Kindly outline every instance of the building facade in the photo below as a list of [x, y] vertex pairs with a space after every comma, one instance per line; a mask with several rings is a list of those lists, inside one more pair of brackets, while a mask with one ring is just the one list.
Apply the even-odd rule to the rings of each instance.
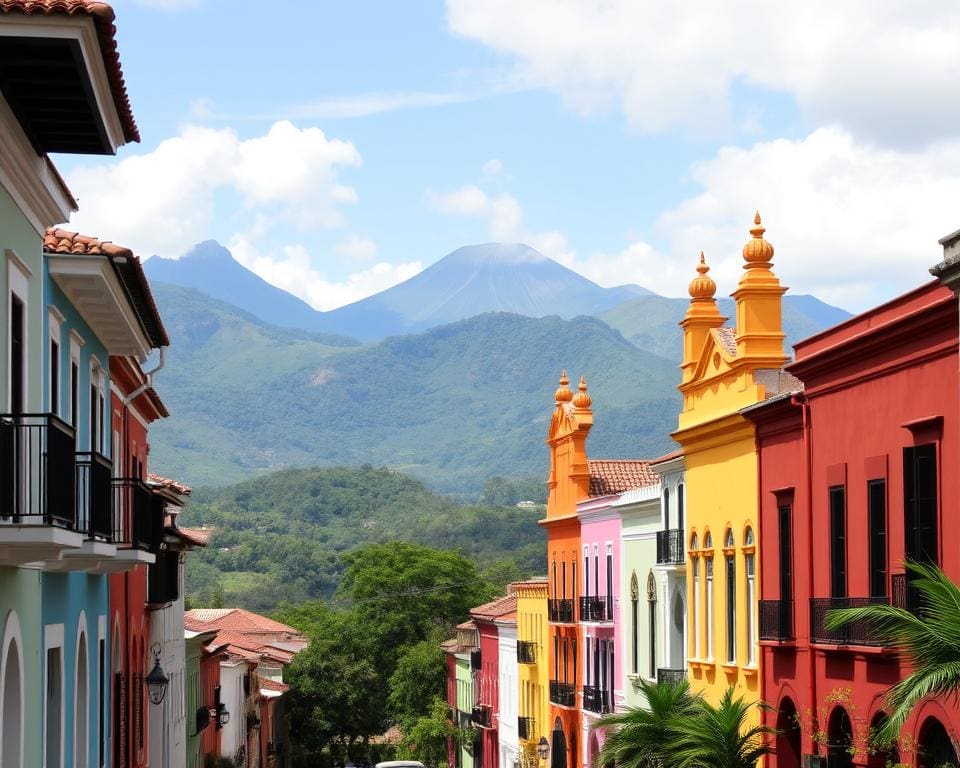
[[521, 756], [520, 761], [523, 768], [540, 768], [537, 747], [542, 739], [548, 739], [550, 729], [548, 721], [550, 712], [549, 689], [548, 624], [548, 584], [546, 578], [515, 583], [512, 588], [517, 600], [517, 619], [518, 737]]
[[[687, 547], [685, 502], [684, 457], [678, 450], [652, 464], [659, 477], [661, 522], [656, 539], [657, 622], [658, 626], [652, 637], [663, 639], [651, 653], [651, 657], [657, 659], [657, 680], [661, 682], [686, 678], [690, 630], [687, 623], [690, 616], [699, 621], [699, 606], [688, 606], [686, 551]], [[690, 590], [696, 600], [700, 594], [699, 583]], [[699, 563], [694, 563], [694, 580], [699, 580]], [[700, 635], [695, 627], [692, 634], [695, 642]], [[695, 648], [694, 658], [699, 658]]]
[[498, 685], [499, 703], [497, 716], [499, 751], [499, 767], [504, 768], [515, 768], [519, 766], [520, 752], [518, 729], [518, 710], [519, 700], [516, 597], [513, 596], [514, 611], [495, 620], [498, 636]]
[[781, 730], [773, 763], [782, 767], [798, 766], [811, 755], [826, 759], [830, 766], [907, 763], [921, 767], [957, 763], [954, 737], [960, 724], [960, 713], [954, 701], [924, 701], [912, 714], [893, 753], [876, 752], [866, 743], [869, 732], [886, 718], [883, 693], [910, 672], [901, 659], [880, 644], [870, 626], [858, 622], [834, 631], [824, 627], [827, 610], [883, 602], [914, 611], [918, 603], [902, 566], [906, 558], [938, 564], [957, 582], [960, 572], [953, 553], [960, 551], [960, 529], [956, 516], [958, 446], [958, 316], [956, 299], [951, 291], [934, 281], [796, 345], [796, 361], [788, 368], [804, 383], [793, 392], [745, 411], [756, 424], [760, 449], [762, 565], [760, 630], [765, 698], [778, 709], [770, 721]]
[[[512, 594], [471, 609], [470, 613], [479, 637], [479, 650], [471, 654], [471, 666], [474, 678], [473, 689], [475, 700], [471, 712], [472, 724], [478, 736], [474, 743], [479, 746], [479, 754], [475, 745], [473, 757], [475, 768], [498, 768], [500, 755], [499, 736], [500, 714], [500, 643], [498, 622], [516, 617], [516, 599]], [[509, 662], [512, 669], [516, 664], [515, 652]], [[515, 689], [507, 693], [509, 697], [516, 699]], [[511, 708], [516, 718], [515, 704]]]

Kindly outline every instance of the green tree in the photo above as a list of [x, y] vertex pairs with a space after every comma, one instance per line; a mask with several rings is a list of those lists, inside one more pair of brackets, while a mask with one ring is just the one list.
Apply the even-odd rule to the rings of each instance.
[[389, 680], [388, 708], [391, 715], [405, 733], [411, 732], [419, 719], [429, 715], [434, 701], [443, 694], [446, 678], [446, 665], [444, 657], [436, 639], [430, 639], [405, 647], [399, 656], [396, 668]]
[[914, 612], [888, 604], [876, 604], [863, 607], [833, 610], [826, 613], [825, 626], [830, 629], [836, 629], [850, 622], [868, 621], [877, 637], [886, 644], [897, 649], [914, 670], [909, 675], [889, 689], [886, 695], [890, 711], [889, 717], [875, 735], [877, 744], [887, 744], [895, 740], [913, 708], [927, 696], [951, 697], [960, 694], [960, 588], [939, 568], [931, 564], [907, 562], [905, 567], [911, 577], [910, 584], [919, 597], [919, 608]]
[[402, 757], [421, 761], [426, 765], [440, 768], [447, 765], [447, 748], [448, 740], [456, 735], [456, 730], [449, 718], [447, 702], [436, 696], [428, 707], [427, 714], [415, 720], [409, 731], [405, 732], [400, 751]]
[[770, 752], [769, 738], [776, 730], [761, 725], [749, 726], [751, 710], [757, 705], [746, 701], [743, 697], [736, 697], [732, 686], [726, 690], [718, 705], [714, 705], [702, 698], [697, 701], [692, 716], [678, 718], [671, 724], [676, 741], [669, 751], [672, 768], [754, 768], [760, 759]]
[[605, 716], [598, 721], [597, 726], [606, 728], [608, 735], [598, 758], [598, 765], [616, 765], [620, 768], [665, 768], [672, 765], [670, 754], [675, 745], [677, 723], [692, 716], [697, 710], [700, 698], [691, 694], [688, 681], [684, 680], [676, 684], [640, 682], [638, 687], [646, 702], [646, 707], [631, 708], [623, 712]]

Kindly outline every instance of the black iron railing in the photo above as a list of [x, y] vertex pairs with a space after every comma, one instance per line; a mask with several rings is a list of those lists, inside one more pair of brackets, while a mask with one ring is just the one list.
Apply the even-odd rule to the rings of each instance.
[[476, 726], [484, 728], [488, 728], [492, 727], [492, 709], [489, 705], [483, 704], [478, 704], [472, 708], [471, 722]]
[[657, 550], [657, 564], [681, 564], [685, 562], [684, 542], [684, 529], [669, 529], [658, 531], [656, 536]]
[[921, 606], [921, 601], [920, 596], [915, 587], [911, 585], [909, 576], [905, 573], [896, 573], [891, 575], [891, 604], [896, 607], [906, 610], [912, 613], [917, 613]]
[[887, 597], [867, 598], [810, 598], [810, 642], [828, 644], [845, 645], [880, 646], [884, 644], [881, 639], [877, 637], [871, 622], [862, 620], [847, 623], [836, 629], [827, 629], [824, 624], [827, 613], [832, 610], [861, 607], [873, 604], [886, 604]]
[[470, 653], [470, 665], [472, 670], [480, 670], [482, 663], [482, 656], [480, 650], [472, 650]]
[[573, 684], [567, 682], [551, 680], [549, 685], [550, 689], [550, 701], [558, 705], [571, 707], [575, 706], [576, 696], [575, 688]]
[[603, 714], [609, 713], [612, 709], [612, 704], [610, 691], [597, 686], [585, 686], [583, 688], [583, 709], [594, 713]]
[[0, 415], [0, 520], [15, 523], [52, 525], [70, 529], [76, 529], [75, 466], [75, 434], [73, 428], [53, 414], [16, 414], [12, 415]]
[[585, 622], [600, 622], [613, 621], [612, 597], [606, 596], [589, 596], [580, 598], [580, 621]]
[[686, 677], [686, 669], [682, 668], [657, 668], [657, 680], [658, 684], [663, 684], [676, 685], [683, 681]]
[[[152, 605], [161, 605], [173, 602], [179, 597], [179, 552], [168, 550], [157, 553], [156, 562], [149, 566], [148, 579], [148, 603]], [[245, 679], [245, 684], [249, 689], [249, 684]]]
[[559, 623], [571, 623], [575, 622], [574, 599], [550, 599], [548, 602], [548, 609], [549, 621]]
[[518, 717], [518, 735], [520, 739], [527, 740], [531, 740], [535, 738], [535, 719], [531, 717]]
[[536, 643], [529, 641], [518, 641], [517, 646], [517, 657], [518, 663], [529, 664], [536, 663]]
[[113, 512], [114, 542], [121, 548], [136, 548], [150, 552], [157, 552], [162, 539], [163, 521], [163, 501], [161, 497], [156, 497], [142, 480], [135, 478], [114, 478], [112, 482], [113, 486]]
[[103, 541], [113, 541], [111, 490], [112, 462], [96, 452], [77, 452], [75, 461], [77, 530], [86, 534], [88, 539]]
[[777, 599], [775, 600], [759, 600], [759, 627], [761, 640], [794, 640], [793, 617], [793, 601]]

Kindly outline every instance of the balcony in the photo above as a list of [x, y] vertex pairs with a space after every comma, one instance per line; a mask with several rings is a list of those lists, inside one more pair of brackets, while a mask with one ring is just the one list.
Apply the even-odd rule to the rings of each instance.
[[574, 599], [550, 599], [548, 602], [548, 617], [550, 622], [559, 623], [574, 623], [575, 620]]
[[825, 629], [824, 621], [828, 611], [836, 609], [861, 607], [873, 604], [883, 604], [887, 602], [887, 597], [867, 598], [810, 598], [810, 642], [832, 645], [852, 645], [882, 647], [884, 643], [875, 635], [871, 623], [866, 621], [851, 622], [835, 630]]
[[657, 683], [661, 685], [665, 684], [674, 686], [686, 679], [686, 668], [657, 668]]
[[154, 563], [162, 541], [164, 506], [162, 498], [154, 495], [147, 485], [137, 478], [115, 478], [112, 480], [114, 541], [118, 549], [117, 560], [130, 564], [129, 568], [142, 563], [150, 564]]
[[111, 484], [112, 462], [97, 452], [78, 452], [75, 458], [75, 504], [78, 532], [83, 534], [85, 539], [81, 547], [64, 552], [61, 560], [47, 565], [50, 570], [99, 572], [111, 563], [117, 550], [113, 542]]
[[685, 553], [684, 548], [685, 542], [683, 529], [670, 529], [658, 531], [656, 536], [657, 564], [682, 565], [685, 561]]
[[611, 710], [611, 696], [610, 691], [596, 686], [583, 686], [583, 709], [598, 714], [608, 714]]
[[759, 636], [761, 640], [786, 641], [794, 639], [793, 622], [793, 600], [759, 600]]
[[0, 565], [17, 565], [39, 561], [57, 561], [65, 551], [78, 548], [83, 544], [83, 535], [77, 531], [75, 487], [75, 440], [73, 428], [53, 414], [0, 415]]
[[492, 708], [488, 705], [480, 704], [473, 707], [471, 717], [471, 721], [474, 726], [485, 728], [489, 728], [493, 727], [493, 723]]
[[517, 657], [518, 663], [525, 664], [532, 664], [536, 663], [536, 643], [529, 641], [518, 641], [517, 646]]
[[[180, 555], [178, 551], [165, 550], [157, 554], [155, 563], [149, 566], [148, 577], [148, 590], [147, 605], [152, 608], [159, 608], [176, 601], [179, 596], [179, 575]], [[245, 679], [245, 693], [249, 695], [249, 681]]]
[[534, 740], [536, 737], [535, 724], [535, 719], [531, 717], [522, 717], [518, 717], [518, 734], [520, 739], [530, 741]]
[[600, 623], [607, 622], [613, 622], [614, 618], [613, 614], [612, 597], [606, 596], [580, 597], [580, 622], [587, 622]]
[[576, 694], [574, 684], [566, 682], [551, 680], [549, 684], [550, 692], [550, 701], [555, 704], [562, 706], [573, 707], [576, 705]]
[[921, 606], [921, 601], [920, 596], [916, 588], [910, 585], [907, 573], [896, 573], [891, 575], [891, 605], [908, 611], [914, 614], [918, 612]]

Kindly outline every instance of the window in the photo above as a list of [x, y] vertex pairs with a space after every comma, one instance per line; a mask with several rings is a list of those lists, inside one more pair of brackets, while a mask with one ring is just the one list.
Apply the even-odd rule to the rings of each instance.
[[607, 549], [606, 558], [606, 616], [608, 620], [613, 620], [613, 596], [614, 592], [613, 585], [613, 564], [612, 545], [608, 545]]
[[868, 481], [869, 555], [870, 581], [870, 597], [887, 597], [887, 557], [886, 534], [886, 483], [884, 479]]
[[647, 592], [648, 601], [649, 643], [650, 652], [649, 657], [649, 676], [652, 680], [656, 678], [656, 661], [657, 657], [656, 634], [656, 584], [652, 572], [648, 575]]
[[78, 424], [79, 396], [79, 369], [76, 360], [72, 360], [71, 363], [70, 419], [73, 428], [76, 429]]
[[918, 561], [939, 564], [939, 552], [937, 536], [937, 484], [936, 445], [932, 443], [904, 448], [905, 553], [907, 557]]
[[691, 564], [693, 579], [693, 632], [694, 640], [693, 657], [698, 659], [701, 658], [700, 613], [701, 600], [700, 595], [700, 557], [698, 551], [698, 538], [695, 532], [691, 539]]
[[594, 555], [594, 597], [599, 597], [599, 555], [595, 546]]
[[685, 485], [682, 483], [677, 486], [677, 529], [684, 530], [684, 517], [685, 513], [684, 506]]
[[[736, 576], [735, 557], [733, 551], [728, 551], [725, 556], [726, 596], [726, 657], [727, 663], [732, 664], [736, 662]], [[732, 531], [728, 530], [725, 541], [725, 548], [731, 550], [734, 546], [734, 539]]]
[[707, 532], [704, 541], [704, 547], [707, 551], [705, 563], [706, 597], [705, 601], [706, 645], [707, 659], [711, 661], [714, 657], [714, 642], [713, 638], [714, 626], [713, 606], [714, 598], [714, 566], [712, 554], [712, 536]]
[[60, 374], [59, 365], [60, 348], [57, 340], [51, 338], [50, 345], [50, 409], [53, 414], [59, 415], [60, 411], [60, 393], [59, 378]]
[[105, 639], [99, 638], [98, 679], [98, 732], [99, 766], [103, 768], [106, 762], [105, 741], [106, 703], [106, 676], [105, 653]]
[[584, 561], [585, 595], [589, 597], [590, 591], [590, 580], [589, 557], [589, 547], [584, 547]]
[[[44, 752], [46, 768], [60, 768], [62, 764], [62, 746], [63, 710], [64, 698], [62, 668], [62, 647], [48, 647], [46, 653], [45, 730]], [[51, 641], [48, 635], [47, 642]]]
[[632, 671], [634, 675], [638, 674], [639, 637], [638, 616], [639, 588], [636, 572], [632, 572], [630, 588], [631, 596], [631, 614], [632, 624], [631, 628], [632, 650]]
[[845, 486], [832, 486], [829, 491], [830, 526], [831, 546], [831, 597], [836, 598], [846, 597], [846, 575], [847, 571], [846, 558], [846, 515]]
[[10, 357], [11, 384], [10, 393], [10, 413], [18, 414], [23, 412], [25, 408], [24, 396], [25, 392], [24, 378], [26, 373], [26, 364], [25, 360], [26, 350], [25, 336], [26, 330], [25, 306], [22, 300], [15, 294], [11, 294]]
[[779, 504], [778, 511], [779, 541], [779, 561], [780, 571], [779, 575], [780, 589], [780, 598], [782, 602], [792, 602], [792, 505], [788, 503]]
[[[749, 551], [745, 556], [746, 586], [747, 637], [747, 662], [750, 667], [756, 665], [755, 647], [757, 639], [756, 624], [756, 598], [755, 575], [755, 555]], [[745, 546], [754, 546], [754, 541], [752, 529], [748, 528], [745, 534]]]
[[670, 498], [669, 488], [664, 487], [662, 494], [664, 522], [664, 529], [667, 530], [671, 529], [670, 522], [670, 513], [669, 496]]

